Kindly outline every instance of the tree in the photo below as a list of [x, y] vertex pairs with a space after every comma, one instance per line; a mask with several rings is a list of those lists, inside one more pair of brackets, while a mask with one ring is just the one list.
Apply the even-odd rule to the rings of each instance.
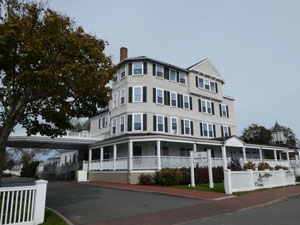
[[294, 133], [290, 128], [283, 126], [281, 126], [281, 128], [285, 137], [286, 137], [286, 144], [296, 147], [298, 142], [298, 139], [297, 139], [295, 134]]
[[91, 117], [101, 108], [107, 106], [110, 99], [111, 90], [107, 85], [116, 71], [116, 67], [112, 63], [111, 57], [105, 55], [104, 52], [107, 42], [87, 33], [67, 16], [61, 15], [39, 3], [17, 0], [0, 0], [0, 124], [0, 180], [2, 172], [4, 156], [7, 140], [11, 132], [17, 124], [21, 124], [27, 131], [27, 135], [38, 134], [54, 137], [65, 134], [65, 130], [73, 128], [69, 120], [74, 117]]
[[244, 129], [240, 138], [245, 142], [247, 143], [260, 144], [266, 144], [266, 145], [270, 144], [270, 143], [272, 139], [272, 132], [268, 129], [263, 126], [259, 126], [256, 124], [251, 124], [249, 127]]

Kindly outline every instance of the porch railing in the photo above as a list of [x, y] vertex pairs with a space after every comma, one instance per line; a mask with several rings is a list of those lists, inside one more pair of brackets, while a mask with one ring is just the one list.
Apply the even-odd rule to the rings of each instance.
[[36, 181], [34, 186], [30, 186], [10, 187], [0, 188], [0, 225], [32, 225], [39, 224], [44, 222], [45, 207], [46, 195], [47, 181], [41, 180]]
[[275, 167], [279, 165], [282, 166], [286, 167], [290, 167], [297, 164], [296, 161], [290, 160], [292, 161], [284, 160], [267, 159], [260, 160], [262, 159], [247, 159], [247, 161], [245, 162], [242, 160], [244, 159], [240, 159], [241, 164], [243, 167], [244, 163], [250, 162], [249, 161], [250, 161], [256, 164], [257, 165], [261, 162], [265, 162], [269, 164], [271, 167]]

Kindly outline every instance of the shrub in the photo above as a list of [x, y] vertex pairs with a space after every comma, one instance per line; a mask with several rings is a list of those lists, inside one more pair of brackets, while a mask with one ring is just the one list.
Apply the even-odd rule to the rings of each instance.
[[258, 170], [272, 169], [272, 168], [268, 163], [264, 162], [260, 162], [257, 167], [258, 167]]
[[22, 169], [21, 172], [21, 177], [35, 177], [36, 175], [36, 168], [39, 164], [39, 162], [37, 161], [32, 161], [34, 162], [30, 162], [29, 164], [24, 164]]
[[275, 168], [275, 170], [284, 169], [282, 170], [287, 170], [290, 168], [280, 165], [276, 165]]
[[146, 174], [142, 173], [138, 178], [140, 186], [141, 185], [149, 185], [153, 184], [154, 180], [153, 179], [153, 175], [151, 174]]
[[256, 166], [256, 164], [250, 161], [244, 164], [244, 168], [245, 170], [250, 169], [255, 170]]

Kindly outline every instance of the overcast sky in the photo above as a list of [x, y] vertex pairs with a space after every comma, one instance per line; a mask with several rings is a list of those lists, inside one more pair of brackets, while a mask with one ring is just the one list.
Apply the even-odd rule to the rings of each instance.
[[103, 0], [48, 0], [50, 8], [69, 16], [85, 29], [85, 31], [109, 42], [106, 52], [107, 55], [112, 55], [115, 63], [119, 62], [119, 49], [123, 46], [128, 48], [129, 57], [146, 56], [185, 68], [205, 58], [209, 58], [225, 79], [224, 94], [235, 98], [235, 110], [237, 126], [237, 135], [240, 135], [243, 129], [254, 123], [270, 128], [278, 121], [280, 125], [290, 127], [300, 140], [300, 103], [299, 99], [300, 69], [300, 0], [253, 0], [249, 1], [239, 0], [206, 0]]

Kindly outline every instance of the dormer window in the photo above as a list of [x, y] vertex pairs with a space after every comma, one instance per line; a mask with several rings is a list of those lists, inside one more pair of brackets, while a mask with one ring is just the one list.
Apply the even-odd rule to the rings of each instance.
[[123, 65], [120, 69], [120, 79], [124, 78], [126, 75], [125, 65], [124, 67]]
[[132, 64], [133, 68], [133, 75], [142, 75], [143, 73], [143, 63], [141, 62], [135, 62]]

